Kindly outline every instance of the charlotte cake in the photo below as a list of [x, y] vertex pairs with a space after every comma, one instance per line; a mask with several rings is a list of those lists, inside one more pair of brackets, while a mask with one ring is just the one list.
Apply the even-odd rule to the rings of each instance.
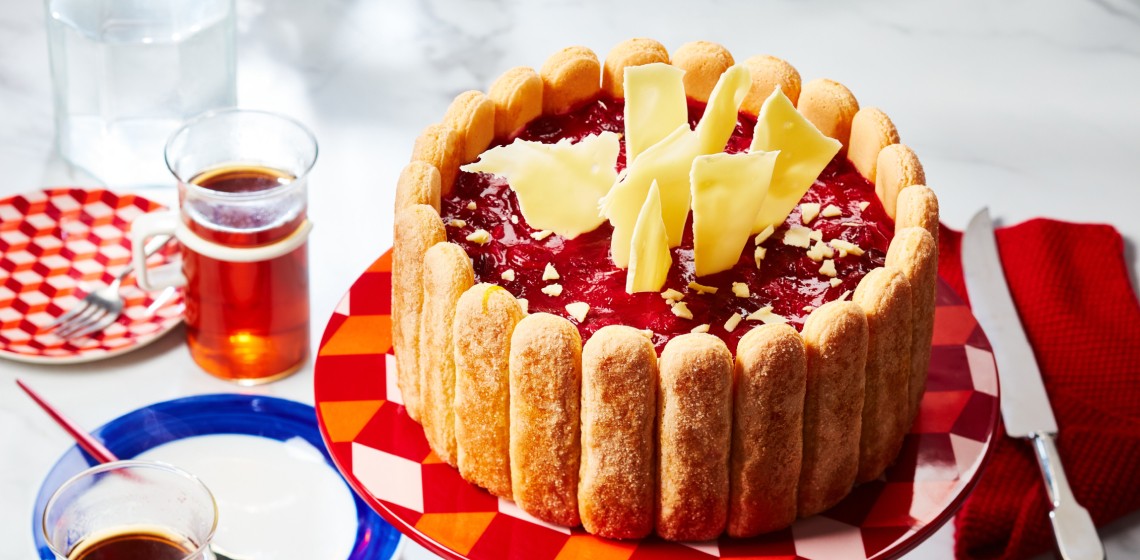
[[[893, 462], [923, 394], [932, 337], [937, 255], [938, 204], [915, 153], [904, 145], [885, 112], [860, 106], [848, 88], [827, 79], [803, 83], [794, 67], [772, 56], [751, 57], [738, 66], [724, 47], [707, 41], [685, 44], [672, 53], [651, 39], [631, 39], [616, 46], [601, 63], [591, 50], [574, 46], [552, 55], [538, 72], [525, 67], [508, 70], [485, 93], [465, 92], [415, 142], [412, 159], [399, 178], [396, 199], [393, 312], [399, 383], [409, 415], [422, 423], [432, 450], [469, 480], [548, 522], [570, 525], [610, 538], [639, 538], [654, 533], [671, 540], [746, 537], [782, 528], [837, 504], [857, 482], [875, 479]], [[724, 136], [728, 153], [744, 153], [766, 103], [782, 94], [818, 131], [838, 141], [837, 154], [807, 193], [794, 196], [791, 211], [748, 243], [731, 269], [697, 278], [694, 271], [694, 240], [701, 218], [666, 250], [660, 291], [626, 294], [628, 276], [644, 282], [645, 262], [658, 258], [635, 243], [626, 274], [612, 263], [610, 224], [561, 235], [531, 227], [526, 210], [503, 179], [459, 169], [518, 139], [583, 147], [612, 130], [637, 146], [639, 158], [654, 147], [641, 130], [622, 130], [638, 116], [622, 118], [628, 68], [665, 63], [679, 69], [696, 137]], [[583, 181], [633, 181], [624, 149], [616, 157], [621, 176], [596, 165]], [[737, 123], [702, 124], [716, 103], [738, 108]], [[759, 155], [747, 164], [774, 174], [799, 161]], [[653, 185], [641, 213], [651, 217], [633, 239], [652, 227]], [[736, 95], [716, 93], [736, 79]], [[666, 240], [671, 229], [662, 222], [658, 234]], [[797, 281], [806, 294], [786, 289]], [[713, 155], [706, 165], [732, 158]]]

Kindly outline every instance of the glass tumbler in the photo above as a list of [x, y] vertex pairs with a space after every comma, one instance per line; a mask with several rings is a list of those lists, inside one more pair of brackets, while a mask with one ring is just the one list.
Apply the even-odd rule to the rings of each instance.
[[113, 187], [169, 185], [171, 180], [162, 164], [162, 149], [167, 138], [186, 119], [209, 110], [233, 106], [236, 98], [234, 0], [45, 0], [58, 148], [65, 159]]
[[152, 560], [212, 560], [216, 557], [208, 550], [218, 522], [218, 511], [213, 495], [197, 477], [165, 463], [141, 461], [117, 461], [96, 466], [71, 478], [57, 489], [46, 505], [42, 520], [42, 531], [49, 547], [59, 560], [79, 560], [95, 558], [148, 558]]
[[246, 386], [275, 380], [297, 371], [307, 359], [309, 343], [309, 294], [307, 238], [312, 226], [307, 219], [307, 178], [317, 158], [317, 141], [304, 126], [287, 117], [261, 111], [225, 110], [196, 118], [177, 131], [168, 142], [165, 159], [178, 182], [180, 208], [175, 212], [146, 214], [132, 223], [131, 234], [139, 285], [148, 290], [166, 287], [145, 269], [142, 249], [150, 237], [173, 234], [182, 246], [182, 277], [164, 284], [185, 284], [187, 340], [193, 359], [208, 373]]

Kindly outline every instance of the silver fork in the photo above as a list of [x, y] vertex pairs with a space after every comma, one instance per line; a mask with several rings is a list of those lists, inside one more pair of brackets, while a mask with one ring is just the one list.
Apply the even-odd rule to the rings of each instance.
[[[119, 290], [122, 282], [133, 270], [133, 264], [128, 263], [109, 285], [89, 293], [77, 304], [46, 327], [46, 331], [54, 331], [56, 335], [64, 339], [76, 339], [104, 329], [113, 324], [122, 313], [124, 302]], [[144, 248], [144, 254], [148, 257], [166, 244], [172, 238], [168, 236], [158, 236], [150, 240]]]

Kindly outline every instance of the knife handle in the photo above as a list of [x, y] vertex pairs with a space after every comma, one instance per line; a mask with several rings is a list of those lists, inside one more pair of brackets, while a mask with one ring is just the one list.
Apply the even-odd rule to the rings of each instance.
[[1063, 469], [1058, 451], [1052, 434], [1036, 432], [1030, 435], [1051, 505], [1051, 510], [1049, 515], [1060, 556], [1063, 560], [1102, 560], [1106, 557], [1089, 512], [1077, 502], [1072, 492]]

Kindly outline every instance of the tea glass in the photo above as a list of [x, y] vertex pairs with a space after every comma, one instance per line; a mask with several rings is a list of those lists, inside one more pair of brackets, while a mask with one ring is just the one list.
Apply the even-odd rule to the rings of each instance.
[[[317, 142], [311, 133], [297, 121], [273, 113], [234, 109], [207, 114], [188, 123], [173, 135], [166, 146], [167, 165], [178, 181], [179, 211], [144, 215], [131, 228], [134, 261], [140, 286], [148, 291], [182, 283], [185, 287], [187, 338], [192, 357], [199, 366], [216, 377], [246, 385], [265, 383], [298, 371], [309, 355], [309, 298], [307, 237], [313, 225], [307, 220], [307, 178], [317, 156]], [[182, 246], [181, 278], [161, 280], [145, 268], [142, 249], [149, 238], [163, 234], [175, 236]]]
[[119, 535], [143, 533], [165, 537], [181, 545], [186, 554], [179, 560], [215, 560], [209, 546], [217, 527], [218, 509], [212, 493], [197, 477], [166, 463], [143, 461], [117, 461], [95, 466], [74, 476], [58, 488], [48, 501], [43, 514], [41, 527], [48, 546], [59, 560], [80, 558], [96, 544], [110, 540]]

